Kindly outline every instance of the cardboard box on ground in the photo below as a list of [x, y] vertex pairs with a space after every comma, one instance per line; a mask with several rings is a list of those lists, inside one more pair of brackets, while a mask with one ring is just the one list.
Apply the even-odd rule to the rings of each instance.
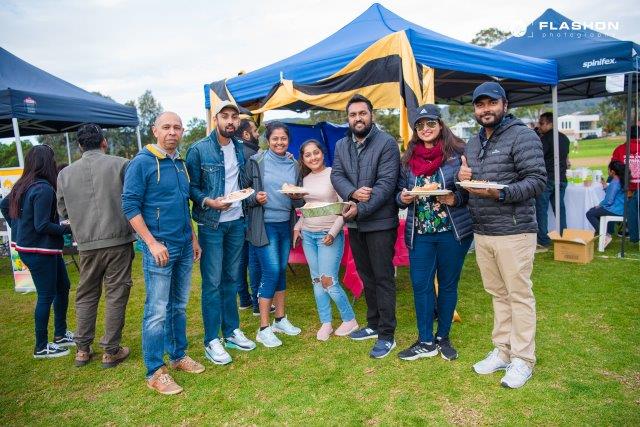
[[582, 264], [586, 264], [592, 261], [594, 256], [594, 247], [595, 235], [594, 231], [579, 229], [565, 229], [562, 236], [556, 231], [549, 232], [548, 235], [554, 243], [554, 260], [559, 261], [578, 263]]

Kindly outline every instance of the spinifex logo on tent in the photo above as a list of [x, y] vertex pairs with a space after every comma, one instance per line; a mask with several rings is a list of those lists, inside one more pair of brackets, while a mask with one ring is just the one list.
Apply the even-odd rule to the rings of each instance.
[[588, 68], [596, 66], [611, 65], [616, 64], [616, 59], [614, 58], [601, 58], [599, 59], [595, 59], [588, 61], [583, 62], [582, 68]]
[[33, 98], [29, 97], [26, 97], [23, 102], [27, 113], [33, 114], [36, 113], [36, 109], [37, 103]]

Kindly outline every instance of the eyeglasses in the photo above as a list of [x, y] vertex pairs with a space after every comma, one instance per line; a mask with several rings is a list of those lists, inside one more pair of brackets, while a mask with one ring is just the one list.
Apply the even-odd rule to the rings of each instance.
[[481, 141], [481, 147], [480, 151], [478, 155], [478, 159], [481, 160], [482, 160], [485, 154], [485, 151], [487, 147], [489, 140], [488, 138], [487, 140], [485, 140]]
[[433, 129], [434, 128], [438, 125], [438, 121], [436, 120], [429, 120], [428, 121], [424, 121], [418, 122], [415, 127], [417, 131], [421, 131], [428, 127], [429, 128]]

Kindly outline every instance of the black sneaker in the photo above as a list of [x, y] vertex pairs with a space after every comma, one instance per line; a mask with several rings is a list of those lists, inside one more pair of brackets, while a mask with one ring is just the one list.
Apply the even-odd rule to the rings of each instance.
[[[253, 310], [253, 316], [257, 316], [256, 317], [260, 316], [260, 314], [259, 307], [254, 307]], [[271, 305], [270, 311], [271, 315], [273, 312], [274, 314], [276, 309], [275, 305]]]
[[250, 302], [245, 304], [241, 303], [240, 303], [238, 308], [241, 310], [245, 310], [253, 307], [252, 303]]
[[442, 358], [449, 361], [454, 360], [458, 358], [458, 354], [456, 349], [451, 345], [449, 338], [436, 337], [436, 343], [437, 347], [441, 354]]
[[433, 343], [428, 343], [417, 341], [410, 347], [398, 353], [398, 357], [403, 360], [416, 360], [420, 358], [431, 357], [438, 355], [438, 350], [437, 346]]
[[48, 343], [43, 349], [39, 350], [34, 350], [33, 357], [37, 359], [46, 358], [53, 358], [65, 356], [69, 354], [69, 348], [63, 348], [53, 343]]
[[76, 345], [74, 341], [74, 333], [70, 331], [66, 331], [65, 335], [61, 337], [55, 338], [54, 336], [54, 340], [53, 343], [61, 347], [75, 347]]

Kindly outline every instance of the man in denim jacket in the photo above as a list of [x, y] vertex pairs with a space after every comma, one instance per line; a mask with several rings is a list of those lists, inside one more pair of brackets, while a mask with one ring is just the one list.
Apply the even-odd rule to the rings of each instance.
[[223, 365], [229, 363], [233, 360], [224, 347], [247, 351], [254, 349], [256, 344], [248, 339], [239, 328], [239, 318], [236, 297], [240, 281], [240, 267], [245, 235], [244, 213], [241, 202], [227, 203], [222, 196], [244, 188], [244, 159], [242, 143], [234, 139], [234, 134], [239, 123], [239, 107], [228, 101], [218, 103], [215, 109], [215, 129], [206, 137], [192, 145], [187, 153], [187, 168], [191, 178], [190, 185], [190, 197], [193, 202], [192, 218], [198, 225], [198, 235], [203, 251], [201, 264], [202, 286], [202, 312], [205, 332], [204, 336], [205, 356], [215, 364]]

